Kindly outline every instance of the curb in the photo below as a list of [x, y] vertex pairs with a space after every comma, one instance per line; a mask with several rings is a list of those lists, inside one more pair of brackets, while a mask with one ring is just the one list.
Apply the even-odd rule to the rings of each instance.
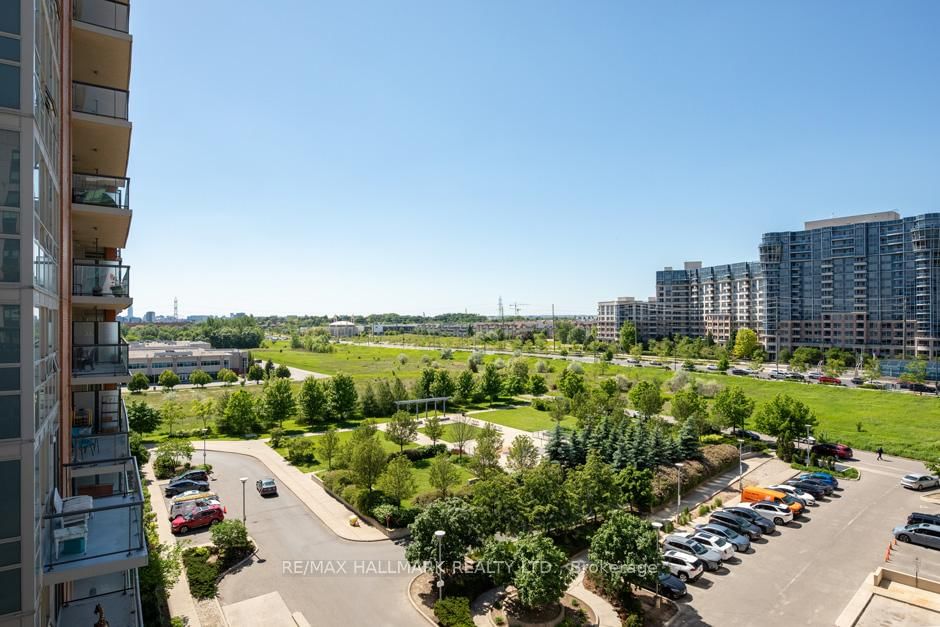
[[425, 613], [421, 611], [415, 602], [411, 594], [411, 590], [413, 583], [425, 573], [419, 573], [410, 580], [406, 590], [406, 594], [411, 605], [418, 614], [426, 621], [433, 626], [437, 627], [438, 623], [436, 621], [432, 621]]

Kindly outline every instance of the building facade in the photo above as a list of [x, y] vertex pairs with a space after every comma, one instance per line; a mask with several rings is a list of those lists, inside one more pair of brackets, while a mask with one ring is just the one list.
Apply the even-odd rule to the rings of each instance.
[[759, 251], [767, 280], [767, 314], [762, 327], [762, 334], [770, 352], [802, 346], [839, 346], [865, 354], [905, 358], [920, 356], [933, 359], [940, 355], [940, 214], [926, 214], [903, 218], [895, 211], [806, 222], [804, 230], [764, 234]]
[[654, 297], [646, 301], [636, 299], [632, 297], [620, 297], [612, 301], [602, 301], [598, 303], [598, 314], [596, 320], [596, 331], [598, 339], [605, 342], [619, 342], [619, 332], [624, 323], [628, 321], [633, 323], [636, 329], [638, 341], [644, 342], [657, 337], [661, 336], [662, 318], [659, 304]]
[[119, 386], [129, 380], [127, 351], [116, 316], [131, 304], [129, 269], [121, 260], [131, 221], [127, 172], [131, 128], [127, 110], [131, 55], [127, 4], [105, 0], [8, 0], [0, 5], [0, 265], [0, 478], [7, 490], [0, 522], [0, 626], [35, 626], [92, 624], [96, 605], [101, 605], [111, 625], [143, 625], [136, 572], [148, 559], [143, 529], [143, 498], [137, 464], [129, 454], [127, 420]]
[[182, 382], [188, 382], [189, 377], [195, 370], [200, 370], [215, 377], [220, 370], [224, 368], [231, 370], [238, 374], [245, 374], [250, 364], [250, 352], [246, 350], [225, 348], [212, 348], [210, 343], [202, 341], [150, 341], [130, 343], [129, 348], [129, 369], [131, 374], [142, 373], [155, 383], [163, 371], [171, 370], [179, 376]]

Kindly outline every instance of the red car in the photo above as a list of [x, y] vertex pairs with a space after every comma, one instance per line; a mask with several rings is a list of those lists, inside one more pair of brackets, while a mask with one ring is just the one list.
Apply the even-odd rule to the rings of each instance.
[[193, 529], [213, 525], [224, 520], [224, 508], [218, 504], [213, 504], [203, 507], [198, 507], [189, 512], [180, 515], [173, 519], [171, 523], [172, 532], [175, 534], [184, 534]]
[[812, 447], [812, 451], [819, 456], [834, 457], [841, 459], [852, 459], [854, 455], [854, 451], [848, 445], [833, 443], [828, 443], [824, 444], [817, 444]]
[[837, 378], [825, 376], [821, 376], [818, 381], [822, 384], [837, 385], [842, 385], [841, 381]]

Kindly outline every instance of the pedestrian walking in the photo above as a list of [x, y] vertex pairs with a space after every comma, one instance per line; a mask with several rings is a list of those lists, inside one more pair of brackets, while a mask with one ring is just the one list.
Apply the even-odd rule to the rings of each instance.
[[881, 447], [880, 446], [877, 450], [877, 460], [883, 460], [883, 448]]

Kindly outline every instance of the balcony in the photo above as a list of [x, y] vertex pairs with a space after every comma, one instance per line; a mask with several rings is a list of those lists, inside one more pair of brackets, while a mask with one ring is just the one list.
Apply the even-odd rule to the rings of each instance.
[[73, 392], [74, 411], [71, 428], [71, 463], [76, 464], [99, 463], [109, 460], [122, 459], [129, 457], [128, 426], [126, 408], [119, 390], [101, 390], [103, 391]]
[[74, 172], [72, 176], [72, 230], [74, 239], [90, 242], [97, 239], [100, 246], [108, 248], [125, 248], [132, 215], [129, 203], [129, 188], [130, 180], [127, 178]]
[[131, 131], [131, 125], [128, 119], [128, 91], [75, 81], [72, 84], [72, 145], [74, 170], [86, 172], [109, 172], [120, 176], [126, 173]]
[[111, 344], [94, 344], [72, 345], [72, 376], [73, 384], [93, 384], [124, 383], [130, 380], [128, 368], [128, 345], [123, 342]]
[[117, 261], [85, 260], [73, 260], [72, 299], [73, 305], [88, 305], [96, 308], [111, 309], [120, 311], [133, 304], [129, 294], [129, 280], [130, 268]]
[[95, 618], [94, 612], [97, 605], [101, 606], [110, 627], [143, 627], [142, 613], [140, 603], [139, 583], [136, 569], [120, 572], [116, 572], [71, 582], [70, 600], [60, 606], [56, 627], [69, 627], [73, 625], [90, 624], [89, 617]]
[[132, 39], [129, 33], [129, 8], [127, 4], [108, 0], [73, 0], [71, 37], [72, 41], [72, 75], [78, 81], [93, 82], [126, 89], [129, 85]]
[[42, 519], [44, 583], [53, 584], [90, 578], [140, 567], [147, 563], [148, 556], [143, 527], [143, 498], [136, 459], [129, 458], [100, 463], [88, 463], [65, 465], [74, 475], [80, 472], [86, 480], [77, 486], [78, 496], [62, 499], [55, 493], [50, 504], [50, 512]]
[[129, 5], [109, 0], [74, 0], [72, 7], [74, 20], [87, 24], [125, 33], [129, 33]]

